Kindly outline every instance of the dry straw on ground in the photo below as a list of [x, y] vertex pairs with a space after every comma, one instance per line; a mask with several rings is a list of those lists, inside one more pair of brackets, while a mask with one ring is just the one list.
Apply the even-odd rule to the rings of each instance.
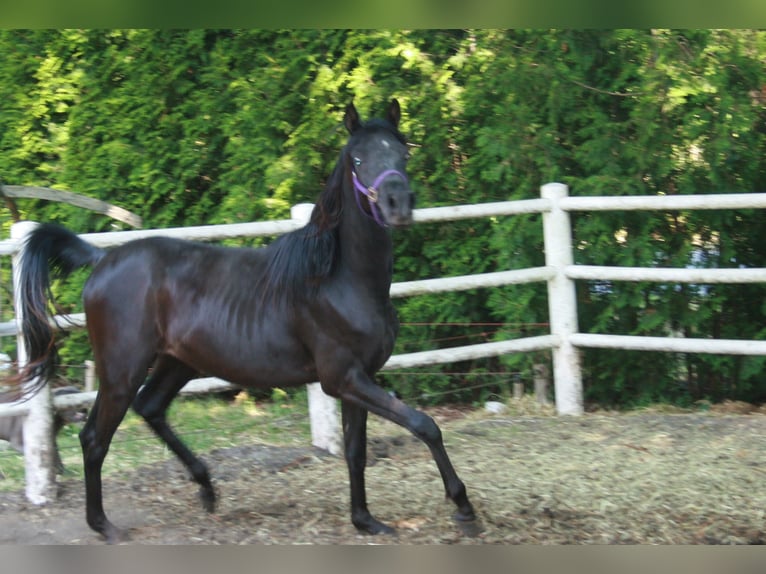
[[[398, 527], [398, 536], [360, 536], [349, 523], [346, 463], [308, 448], [252, 444], [205, 454], [221, 496], [217, 514], [207, 515], [196, 500], [196, 489], [178, 463], [171, 461], [105, 481], [105, 503], [115, 522], [130, 528], [133, 543], [266, 544], [737, 544], [763, 543], [766, 494], [762, 486], [766, 469], [766, 416], [750, 408], [745, 416], [732, 404], [702, 413], [647, 411], [627, 414], [593, 413], [580, 417], [558, 417], [525, 399], [500, 416], [479, 411], [436, 409], [431, 412], [441, 424], [448, 450], [482, 518], [484, 532], [477, 538], [464, 538], [449, 518], [454, 508], [444, 499], [442, 485], [427, 449], [399, 428], [376, 419], [371, 420], [367, 485], [370, 507], [379, 518]], [[59, 502], [44, 508], [29, 507], [20, 493], [0, 494], [0, 543], [100, 543], [85, 525], [81, 479], [65, 480]]]

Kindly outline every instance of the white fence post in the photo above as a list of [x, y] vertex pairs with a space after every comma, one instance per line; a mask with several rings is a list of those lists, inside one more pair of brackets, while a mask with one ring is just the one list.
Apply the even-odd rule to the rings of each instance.
[[85, 392], [91, 392], [96, 390], [96, 379], [95, 362], [92, 360], [84, 360], [85, 369], [84, 380]]
[[[24, 457], [25, 463], [25, 491], [27, 499], [34, 504], [43, 505], [55, 499], [55, 471], [53, 461], [54, 446], [53, 421], [53, 405], [50, 387], [47, 383], [28, 403], [29, 410], [23, 425]], [[23, 289], [20, 283], [20, 259], [23, 255], [23, 248], [14, 255], [12, 260], [13, 274], [13, 285], [16, 320], [20, 330], [22, 318], [20, 299]], [[24, 221], [13, 224], [10, 231], [12, 240], [22, 241], [38, 224]], [[17, 336], [17, 355], [19, 368], [26, 364], [28, 357], [22, 336], [20, 332]]]
[[579, 350], [571, 344], [570, 336], [578, 332], [577, 308], [575, 283], [564, 274], [567, 267], [573, 264], [572, 233], [569, 214], [560, 207], [558, 200], [568, 197], [568, 189], [566, 185], [558, 183], [549, 183], [541, 187], [541, 197], [552, 201], [551, 211], [543, 213], [543, 227], [546, 265], [556, 268], [555, 274], [548, 282], [548, 294], [549, 318], [551, 334], [559, 338], [559, 345], [552, 350], [556, 409], [559, 414], [579, 415], [583, 413], [582, 380]]
[[[337, 400], [324, 393], [319, 382], [307, 384], [309, 414], [312, 440], [312, 444], [317, 447], [326, 450], [334, 455], [340, 455], [342, 451], [342, 443], [337, 405]], [[291, 215], [292, 219], [305, 223], [309, 221], [314, 204], [297, 204], [291, 208]]]

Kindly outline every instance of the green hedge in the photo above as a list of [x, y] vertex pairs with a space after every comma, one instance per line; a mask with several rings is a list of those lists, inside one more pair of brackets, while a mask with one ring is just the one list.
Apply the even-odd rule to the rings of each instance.
[[[410, 171], [420, 207], [538, 197], [541, 184], [556, 180], [570, 185], [572, 195], [692, 194], [764, 191], [766, 147], [766, 33], [754, 31], [618, 30], [605, 31], [471, 30], [1, 30], [0, 35], [0, 179], [8, 184], [58, 187], [110, 201], [143, 216], [146, 228], [284, 218], [294, 203], [313, 200], [323, 185], [345, 136], [341, 123], [342, 109], [352, 98], [364, 116], [381, 111], [388, 98], [398, 97], [404, 109], [403, 128], [414, 145]], [[574, 218], [576, 261], [584, 264], [731, 267], [766, 266], [763, 214], [744, 211], [579, 214]], [[764, 286], [720, 286], [579, 282], [580, 329], [623, 334], [763, 338]], [[584, 351], [587, 399], [602, 405], [626, 406], [655, 401], [687, 403], [702, 399], [766, 399], [763, 358]], [[396, 236], [395, 281], [541, 265], [543, 258], [540, 217], [523, 216], [415, 227]], [[530, 285], [397, 301], [404, 323], [498, 323], [537, 325], [548, 321], [545, 287]], [[61, 222], [78, 231], [100, 231], [119, 227], [107, 218], [60, 204], [18, 200], [24, 218]], [[410, 379], [388, 376], [385, 382], [412, 397], [452, 388], [444, 400], [480, 400], [470, 387], [477, 378], [446, 375]], [[407, 345], [427, 348], [452, 344], [470, 328], [430, 326], [409, 329]], [[544, 353], [534, 357], [512, 357], [460, 366], [460, 372], [530, 373], [530, 361], [548, 361]], [[83, 336], [67, 341], [62, 353], [67, 364], [81, 362], [90, 353]], [[58, 288], [64, 307], [77, 308], [79, 296], [76, 284]], [[485, 395], [503, 392], [489, 375]], [[489, 339], [521, 334], [501, 329]], [[11, 212], [2, 211], [6, 232]]]

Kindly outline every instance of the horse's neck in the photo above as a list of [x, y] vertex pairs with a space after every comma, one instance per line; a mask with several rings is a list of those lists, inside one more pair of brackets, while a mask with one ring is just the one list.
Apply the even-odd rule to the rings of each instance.
[[354, 274], [357, 282], [367, 285], [369, 289], [379, 291], [387, 297], [392, 277], [393, 246], [390, 232], [362, 213], [355, 202], [345, 202], [343, 219], [339, 230], [340, 252], [341, 264]]

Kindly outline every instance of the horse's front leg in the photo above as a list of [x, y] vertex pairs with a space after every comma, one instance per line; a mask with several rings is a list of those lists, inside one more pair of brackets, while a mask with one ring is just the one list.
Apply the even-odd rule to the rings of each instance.
[[365, 487], [366, 449], [367, 440], [366, 433], [367, 411], [344, 400], [341, 406], [345, 458], [349, 469], [351, 513], [352, 522], [358, 530], [371, 534], [390, 534], [396, 532], [392, 528], [384, 524], [373, 517], [367, 508]]

